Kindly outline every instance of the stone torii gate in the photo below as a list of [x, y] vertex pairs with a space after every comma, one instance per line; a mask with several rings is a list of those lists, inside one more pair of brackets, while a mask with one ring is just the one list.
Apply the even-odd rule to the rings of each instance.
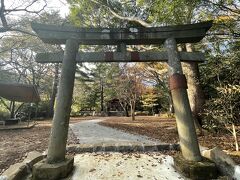
[[[57, 97], [56, 108], [53, 119], [53, 123], [48, 150], [46, 165], [52, 165], [66, 162], [65, 156], [71, 106], [74, 83], [76, 64], [78, 62], [136, 62], [159, 61], [167, 61], [169, 68], [169, 83], [175, 111], [177, 126], [180, 142], [181, 151], [185, 160], [192, 161], [201, 161], [202, 159], [200, 152], [196, 133], [189, 103], [187, 92], [187, 84], [186, 79], [183, 73], [180, 60], [185, 61], [191, 61], [200, 62], [204, 61], [204, 54], [197, 52], [177, 52], [177, 43], [196, 43], [202, 40], [212, 25], [211, 21], [193, 24], [163, 27], [143, 28], [79, 28], [67, 26], [60, 26], [32, 23], [32, 28], [43, 42], [53, 44], [66, 44], [65, 52], [49, 53], [42, 53], [38, 54], [36, 60], [41, 63], [63, 63], [62, 68], [60, 82]], [[124, 51], [118, 52], [94, 52], [88, 53], [78, 52], [79, 45], [149, 45], [151, 44], [164, 44], [166, 51], [162, 52], [128, 52]], [[35, 171], [43, 172], [44, 168], [37, 167]], [[56, 177], [64, 176], [59, 172]]]

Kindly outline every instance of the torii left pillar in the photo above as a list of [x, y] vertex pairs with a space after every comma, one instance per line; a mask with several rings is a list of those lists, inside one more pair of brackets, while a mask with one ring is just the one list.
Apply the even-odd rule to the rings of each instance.
[[61, 74], [60, 83], [57, 95], [56, 108], [53, 119], [53, 123], [51, 133], [50, 140], [48, 148], [47, 161], [49, 164], [54, 163], [61, 162], [65, 160], [66, 148], [67, 139], [68, 135], [69, 121], [71, 109], [73, 91], [76, 67], [76, 54], [78, 53], [79, 43], [75, 40], [69, 38], [66, 42], [66, 44]]
[[43, 162], [34, 167], [33, 172], [33, 179], [36, 180], [43, 179], [47, 179], [52, 180], [66, 177], [72, 170], [73, 166], [73, 158], [65, 158], [66, 150], [66, 146], [68, 134], [69, 122], [72, 100], [73, 91], [75, 75], [76, 67], [76, 55], [78, 51], [79, 44], [76, 40], [72, 39], [67, 39], [66, 44], [63, 61], [60, 82], [58, 92], [57, 94], [56, 109], [54, 114], [52, 127], [48, 149], [47, 158], [46, 162]]

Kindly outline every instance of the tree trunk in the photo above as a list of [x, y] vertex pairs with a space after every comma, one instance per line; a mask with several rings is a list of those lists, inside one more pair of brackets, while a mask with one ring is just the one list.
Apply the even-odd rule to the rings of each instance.
[[11, 111], [10, 118], [15, 118], [15, 101], [11, 101]]
[[38, 117], [38, 113], [39, 103], [34, 104], [36, 105], [35, 110], [35, 117], [36, 119]]
[[234, 124], [232, 124], [232, 132], [234, 139], [235, 143], [235, 147], [236, 151], [239, 151], [238, 139], [237, 136], [236, 129]]
[[171, 92], [169, 92], [168, 101], [169, 99], [169, 112], [170, 114], [174, 113], [174, 109], [173, 104]]
[[135, 119], [135, 102], [131, 102], [130, 104], [131, 110], [131, 116], [133, 122]]
[[100, 82], [100, 86], [101, 92], [100, 91], [101, 95], [100, 94], [101, 98], [100, 96], [101, 99], [101, 113], [103, 113], [104, 109], [104, 92], [103, 85], [103, 81], [101, 78]]
[[124, 107], [126, 117], [129, 117], [128, 106], [128, 104], [126, 102], [125, 109]]
[[49, 104], [49, 110], [48, 117], [53, 117], [54, 111], [54, 106], [57, 93], [57, 89], [59, 77], [59, 64], [56, 64], [55, 67], [54, 78], [52, 88], [52, 92]]
[[[205, 100], [204, 99], [204, 94], [200, 84], [199, 76], [199, 72], [198, 63], [194, 62], [182, 62], [183, 71], [186, 76], [187, 80], [188, 87], [187, 91], [189, 99], [191, 109], [195, 126], [200, 132], [202, 134], [201, 119], [199, 114], [203, 111], [202, 110]], [[187, 52], [192, 52], [193, 50], [191, 44], [186, 44], [186, 48], [185, 46]]]
[[128, 117], [129, 117], [128, 108], [128, 103], [127, 102], [123, 102], [119, 101], [120, 105], [121, 105], [122, 109], [125, 113], [125, 116]]

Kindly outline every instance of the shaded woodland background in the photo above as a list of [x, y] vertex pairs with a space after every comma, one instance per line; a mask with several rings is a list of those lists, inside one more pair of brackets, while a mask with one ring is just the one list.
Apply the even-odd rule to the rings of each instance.
[[[214, 24], [203, 41], [197, 44], [179, 44], [179, 51], [203, 51], [206, 55], [206, 61], [200, 64], [190, 63], [182, 63], [188, 82], [188, 94], [196, 127], [201, 131], [202, 129], [215, 132], [222, 131], [230, 132], [236, 137], [240, 120], [240, 18], [240, 4], [238, 0], [174, 0], [170, 1], [162, 0], [70, 0], [66, 2], [70, 7], [70, 15], [64, 18], [60, 16], [59, 11], [50, 11], [46, 0], [21, 1], [17, 4], [7, 5], [6, 0], [1, 0], [0, 15], [0, 82], [31, 84], [36, 85], [41, 95], [41, 101], [37, 104], [23, 104], [16, 102], [10, 102], [5, 99], [0, 98], [0, 119], [24, 115], [37, 118], [42, 117], [52, 117], [53, 113], [59, 77], [61, 70], [61, 64], [39, 64], [35, 62], [35, 55], [39, 52], [52, 52], [63, 50], [64, 46], [52, 46], [45, 44], [39, 40], [31, 29], [30, 24], [33, 21], [50, 24], [65, 25], [74, 25], [80, 27], [119, 27], [123, 28], [138, 27], [152, 27], [194, 23], [202, 21], [213, 20]], [[173, 112], [171, 97], [168, 87], [167, 63], [93, 63], [84, 63], [77, 66], [72, 111], [72, 116], [92, 115], [93, 112], [98, 113], [106, 112], [108, 102], [114, 99], [118, 99], [126, 115], [132, 115], [133, 121], [135, 115], [140, 115], [169, 114]], [[80, 46], [80, 50], [85, 52], [96, 51], [114, 51], [118, 48], [114, 46]], [[159, 51], [164, 50], [162, 46], [151, 45], [153, 46], [127, 46], [127, 51]], [[238, 141], [235, 137], [236, 150], [238, 150]]]

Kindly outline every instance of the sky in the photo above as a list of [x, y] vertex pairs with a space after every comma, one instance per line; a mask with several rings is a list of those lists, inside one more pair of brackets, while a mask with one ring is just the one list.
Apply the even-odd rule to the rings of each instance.
[[[66, 1], [67, 0], [46, 0], [47, 2], [47, 6], [45, 9], [45, 11], [55, 10], [59, 10], [60, 11], [60, 15], [63, 17], [67, 16], [69, 13], [69, 7]], [[28, 5], [29, 5], [30, 0], [5, 0], [5, 8], [8, 9], [20, 8], [24, 8]], [[39, 0], [30, 7], [29, 6], [28, 10], [38, 10], [42, 7], [44, 6], [44, 0]], [[18, 12], [13, 14], [12, 15], [12, 16], [16, 16], [17, 19], [17, 16], [23, 14], [23, 12]]]
[[48, 0], [48, 2], [50, 2], [48, 9], [52, 9], [61, 11], [60, 12], [60, 15], [63, 17], [67, 16], [69, 13], [69, 7], [66, 1], [67, 0]]

